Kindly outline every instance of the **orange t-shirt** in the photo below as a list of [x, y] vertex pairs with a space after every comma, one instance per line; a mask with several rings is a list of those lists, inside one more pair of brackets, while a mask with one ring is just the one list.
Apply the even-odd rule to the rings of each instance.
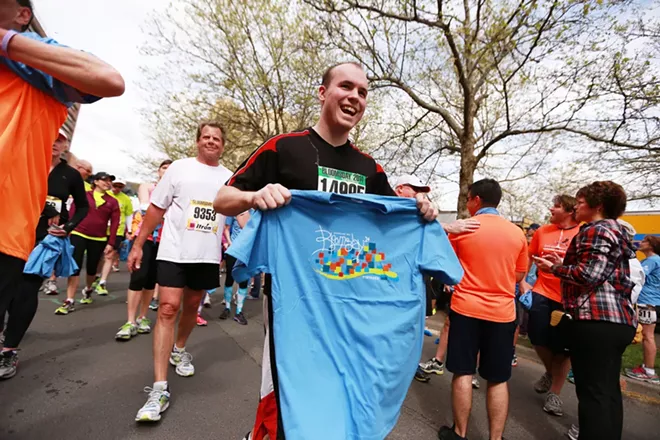
[[523, 231], [505, 218], [492, 214], [483, 214], [473, 217], [482, 223], [476, 232], [450, 236], [450, 240], [465, 272], [463, 279], [456, 287], [451, 299], [451, 309], [461, 315], [494, 322], [507, 323], [515, 320], [515, 294], [516, 272], [526, 272], [528, 263], [527, 244]]
[[[573, 238], [579, 231], [579, 225], [569, 229], [562, 229], [552, 223], [541, 227], [536, 231], [529, 246], [529, 256], [542, 256], [553, 253], [557, 254], [563, 258]], [[538, 278], [532, 290], [556, 302], [562, 303], [560, 280], [554, 275], [548, 272], [538, 271]]]
[[5, 66], [0, 63], [0, 253], [27, 260], [34, 245], [37, 224], [45, 204], [52, 156], [52, 146], [58, 135], [58, 130], [67, 118], [67, 107], [55, 99], [24, 81]]

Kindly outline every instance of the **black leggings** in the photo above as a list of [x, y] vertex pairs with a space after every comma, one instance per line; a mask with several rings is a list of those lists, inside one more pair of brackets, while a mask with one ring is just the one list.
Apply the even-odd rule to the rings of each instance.
[[[232, 272], [233, 268], [236, 263], [236, 258], [226, 253], [225, 254], [226, 270], [225, 287], [232, 287], [234, 283]], [[239, 284], [239, 288], [244, 289], [248, 287], [248, 280], [245, 281]]]
[[86, 271], [87, 275], [96, 275], [98, 267], [103, 255], [108, 240], [100, 241], [91, 240], [71, 233], [70, 238], [71, 244], [74, 246], [73, 257], [79, 268], [78, 271], [72, 276], [79, 276], [82, 268], [83, 259], [86, 251], [87, 252], [86, 267]]
[[570, 330], [570, 355], [575, 381], [578, 404], [580, 439], [621, 440], [623, 424], [623, 404], [619, 379], [623, 353], [635, 335], [635, 328], [627, 325], [601, 321], [573, 321]]
[[[16, 290], [7, 310], [9, 316], [5, 333], [5, 338], [4, 347], [9, 348], [18, 348], [36, 313], [38, 306], [38, 293], [43, 280], [40, 276], [29, 274], [23, 274], [23, 279], [18, 289]], [[4, 319], [4, 312], [1, 317]]]

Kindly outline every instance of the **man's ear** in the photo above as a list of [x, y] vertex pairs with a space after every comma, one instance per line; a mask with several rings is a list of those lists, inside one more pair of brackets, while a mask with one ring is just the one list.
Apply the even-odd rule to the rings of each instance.
[[323, 106], [324, 103], [326, 98], [325, 99], [325, 94], [327, 90], [326, 86], [322, 85], [319, 87], [318, 94], [318, 98], [322, 106]]
[[25, 7], [19, 7], [17, 14], [14, 20], [16, 24], [18, 24], [22, 30], [29, 25], [32, 20], [32, 12], [29, 8]]

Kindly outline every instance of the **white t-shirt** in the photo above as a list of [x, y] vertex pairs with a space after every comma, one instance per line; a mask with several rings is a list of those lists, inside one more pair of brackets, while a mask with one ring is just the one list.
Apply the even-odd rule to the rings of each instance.
[[188, 158], [173, 162], [151, 195], [151, 203], [157, 207], [167, 210], [161, 239], [157, 259], [178, 263], [220, 263], [221, 241], [225, 218], [214, 211], [212, 204], [218, 191], [231, 176], [231, 172], [223, 166], [213, 167], [201, 163], [195, 158]]

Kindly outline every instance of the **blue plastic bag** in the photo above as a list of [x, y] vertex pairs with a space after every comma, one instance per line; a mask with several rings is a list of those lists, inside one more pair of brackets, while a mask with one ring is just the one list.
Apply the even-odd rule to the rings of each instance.
[[119, 255], [120, 261], [125, 262], [126, 262], [132, 246], [132, 242], [127, 239], [126, 238], [123, 242], [122, 240], [121, 246], [119, 251]]

